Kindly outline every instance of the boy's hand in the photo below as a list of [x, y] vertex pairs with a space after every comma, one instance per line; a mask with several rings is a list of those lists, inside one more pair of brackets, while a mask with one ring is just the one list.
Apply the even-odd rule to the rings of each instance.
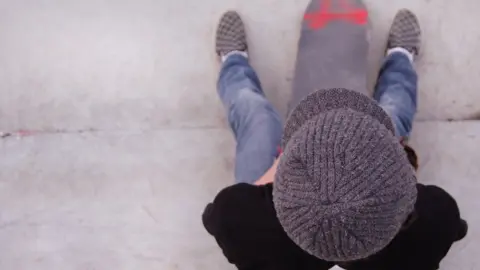
[[254, 183], [255, 185], [259, 186], [269, 184], [274, 182], [274, 180], [278, 164], [280, 156], [279, 158], [277, 158], [269, 170], [258, 180]]

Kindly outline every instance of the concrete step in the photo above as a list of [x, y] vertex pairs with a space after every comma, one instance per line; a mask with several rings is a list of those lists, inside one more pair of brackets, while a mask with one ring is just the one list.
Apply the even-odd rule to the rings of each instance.
[[140, 133], [130, 132], [76, 134], [46, 134], [20, 138], [10, 138], [0, 141], [0, 240], [0, 269], [192, 269], [228, 269], [228, 263], [219, 251], [215, 242], [205, 231], [201, 223], [201, 214], [206, 204], [211, 201], [220, 189], [232, 182], [232, 172], [233, 141], [228, 130], [186, 130], [182, 129]]
[[[218, 64], [213, 48], [216, 23], [221, 14], [228, 9], [237, 9], [244, 17], [249, 37], [251, 59], [261, 78], [266, 92], [281, 111], [285, 112], [290, 89], [302, 14], [309, 0], [284, 1], [278, 0], [257, 1], [219, 0], [198, 1], [180, 0], [174, 2], [145, 0], [99, 1], [92, 0], [14, 1], [0, 0], [0, 89], [4, 91], [0, 100], [0, 131], [24, 129], [47, 130], [85, 130], [154, 129], [166, 127], [216, 127], [221, 125], [222, 110], [215, 93], [215, 81], [218, 71]], [[480, 101], [479, 81], [480, 63], [472, 58], [480, 44], [478, 27], [476, 21], [479, 2], [474, 0], [399, 1], [365, 0], [370, 10], [373, 29], [369, 74], [372, 88], [381, 60], [388, 29], [395, 13], [399, 8], [408, 7], [418, 13], [424, 30], [423, 55], [419, 62], [420, 84], [420, 119], [461, 119], [474, 117], [479, 112], [476, 106]]]
[[[11, 137], [0, 140], [0, 173], [0, 268], [5, 269], [172, 269], [191, 270], [234, 269], [225, 259], [214, 240], [202, 228], [200, 216], [206, 203], [212, 200], [218, 191], [233, 182], [234, 141], [229, 129], [178, 129], [138, 132], [127, 131], [78, 133], [40, 134], [18, 138]], [[480, 122], [448, 123], [420, 123], [416, 124], [412, 143], [420, 157], [419, 180], [424, 183], [438, 185], [450, 192], [458, 201], [464, 218], [469, 221], [470, 229], [468, 237], [453, 247], [441, 269], [476, 269], [480, 266], [475, 258], [479, 251], [477, 243], [480, 231], [478, 195], [480, 191], [477, 181], [480, 169], [476, 162], [480, 159]]]

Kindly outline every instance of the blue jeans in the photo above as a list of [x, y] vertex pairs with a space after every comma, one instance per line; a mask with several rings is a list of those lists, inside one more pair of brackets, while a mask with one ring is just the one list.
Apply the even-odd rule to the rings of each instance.
[[417, 90], [418, 76], [412, 64], [406, 55], [400, 52], [395, 52], [388, 56], [385, 60], [381, 69], [374, 94], [374, 98], [387, 113], [391, 117], [395, 127], [397, 137], [403, 140], [408, 139], [411, 133], [413, 122], [417, 109]]
[[235, 179], [237, 183], [253, 183], [261, 177], [272, 165], [277, 155], [282, 133], [283, 127], [280, 116], [271, 103], [267, 100], [263, 91], [258, 77], [246, 58], [240, 55], [231, 55], [223, 64], [218, 82], [218, 93], [227, 111], [228, 121], [237, 141], [236, 149], [235, 168]]
[[[230, 126], [236, 138], [235, 179], [237, 183], [253, 183], [261, 177], [272, 165], [278, 154], [278, 148], [280, 144], [283, 128], [280, 115], [273, 106], [266, 98], [258, 77], [246, 58], [240, 55], [232, 55], [223, 63], [218, 82], [218, 93], [226, 109]], [[413, 119], [416, 111], [417, 87], [417, 76], [408, 58], [401, 53], [392, 53], [385, 61], [380, 74], [374, 97], [391, 117], [394, 122], [398, 137], [408, 137], [411, 131]]]

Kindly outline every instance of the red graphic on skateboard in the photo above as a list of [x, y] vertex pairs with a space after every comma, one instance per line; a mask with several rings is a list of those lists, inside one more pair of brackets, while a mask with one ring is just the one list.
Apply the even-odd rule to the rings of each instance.
[[347, 21], [353, 24], [359, 25], [363, 25], [367, 23], [368, 19], [368, 13], [366, 9], [362, 8], [353, 7], [349, 4], [349, 0], [340, 0], [340, 11], [331, 12], [331, 8], [332, 0], [320, 0], [320, 9], [315, 12], [305, 14], [304, 19], [309, 22], [309, 27], [314, 30], [322, 28], [326, 26], [330, 21], [341, 20]]

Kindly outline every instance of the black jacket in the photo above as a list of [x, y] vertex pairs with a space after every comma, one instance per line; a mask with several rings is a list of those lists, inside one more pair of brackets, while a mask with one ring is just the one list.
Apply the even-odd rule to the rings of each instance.
[[[305, 252], [288, 238], [276, 217], [272, 199], [272, 185], [260, 186], [254, 186], [246, 184], [237, 184], [221, 191], [212, 203], [207, 206], [203, 215], [203, 223], [208, 232], [213, 235], [228, 261], [241, 270], [317, 270], [330, 269], [335, 263], [321, 260]], [[431, 270], [438, 269], [440, 261], [444, 258], [453, 243], [461, 239], [466, 235], [467, 229], [466, 223], [461, 219], [458, 207], [455, 201], [447, 192], [435, 186], [426, 186], [417, 184], [418, 198], [415, 206], [416, 218], [409, 227], [401, 231], [384, 250], [364, 260], [343, 264], [342, 267], [351, 270]]]

